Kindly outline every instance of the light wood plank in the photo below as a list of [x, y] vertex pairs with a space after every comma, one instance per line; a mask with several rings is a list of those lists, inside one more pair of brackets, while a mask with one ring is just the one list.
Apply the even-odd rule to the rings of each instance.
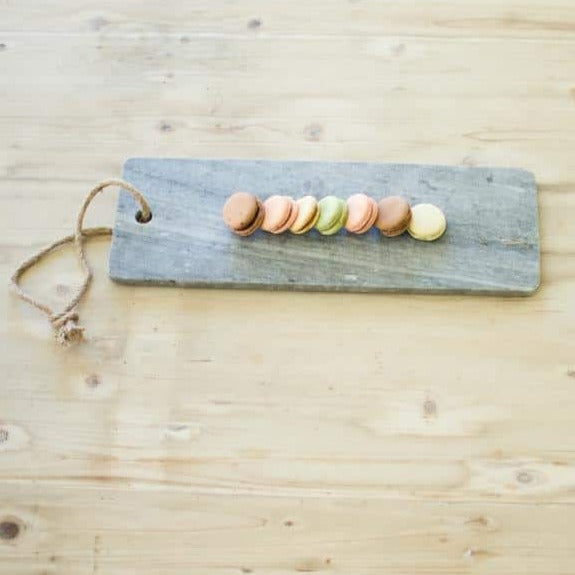
[[[467, 164], [523, 167], [533, 172], [541, 185], [562, 183], [573, 178], [558, 167], [569, 164], [574, 127], [573, 112], [574, 101], [569, 65], [575, 58], [575, 45], [545, 44], [504, 40], [494, 43], [447, 40], [412, 40], [403, 55], [394, 56], [392, 39], [336, 41], [303, 40], [297, 43], [275, 39], [256, 41], [198, 39], [183, 46], [169, 38], [144, 39], [114, 38], [101, 45], [96, 38], [70, 37], [33, 38], [0, 54], [6, 68], [0, 83], [0, 92], [11, 97], [0, 113], [0, 126], [6, 142], [6, 153], [0, 156], [0, 172], [6, 177], [42, 177], [95, 179], [119, 171], [124, 158], [131, 156], [169, 156], [298, 158], [304, 156], [325, 159]], [[42, 106], [37, 106], [37, 86], [42, 85]], [[497, 91], [490, 86], [494, 72], [498, 78]], [[339, 62], [338, 68], [325, 67], [329, 61]], [[6, 80], [11, 77], [19, 79], [13, 86]]]
[[[570, 529], [575, 519], [575, 508], [549, 505], [517, 505], [498, 503], [448, 505], [437, 502], [419, 503], [392, 501], [305, 498], [297, 500], [273, 497], [197, 497], [185, 489], [174, 491], [123, 489], [104, 484], [98, 489], [69, 490], [63, 487], [42, 484], [37, 486], [7, 486], [2, 498], [22, 519], [23, 530], [11, 547], [1, 547], [4, 569], [17, 574], [30, 572], [24, 565], [34, 566], [35, 572], [82, 573], [131, 573], [135, 571], [172, 574], [188, 570], [202, 574], [276, 573], [283, 575], [306, 572], [377, 573], [390, 570], [396, 573], [517, 573], [538, 574], [548, 572], [570, 574], [575, 557]], [[551, 524], [556, 525], [557, 533], [540, 527]]]
[[17, 3], [7, 3], [3, 8], [2, 30], [60, 33], [64, 32], [89, 33], [101, 35], [122, 33], [139, 34], [184, 35], [184, 41], [192, 34], [248, 36], [253, 35], [323, 36], [338, 37], [400, 34], [433, 36], [547, 38], [553, 40], [560, 38], [573, 39], [575, 32], [575, 17], [572, 0], [554, 0], [544, 3], [538, 0], [511, 0], [503, 3], [497, 0], [486, 0], [480, 3], [473, 0], [458, 0], [456, 5], [450, 0], [400, 2], [389, 0], [317, 0], [312, 7], [302, 5], [288, 6], [263, 0], [188, 2], [141, 3], [136, 0], [119, 2], [112, 0], [63, 0], [39, 2], [24, 0]]

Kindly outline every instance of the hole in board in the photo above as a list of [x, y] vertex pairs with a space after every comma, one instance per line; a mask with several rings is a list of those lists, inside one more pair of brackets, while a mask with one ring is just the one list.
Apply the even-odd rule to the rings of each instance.
[[152, 212], [150, 212], [148, 216], [144, 218], [144, 215], [141, 210], [138, 210], [135, 216], [136, 221], [141, 224], [145, 224], [151, 221], [152, 217]]

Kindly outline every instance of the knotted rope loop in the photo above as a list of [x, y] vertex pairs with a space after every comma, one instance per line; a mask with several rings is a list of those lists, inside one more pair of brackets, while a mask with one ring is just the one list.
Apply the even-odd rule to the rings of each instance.
[[[74, 310], [86, 292], [92, 280], [92, 271], [86, 257], [84, 246], [84, 239], [99, 236], [108, 236], [112, 234], [112, 229], [107, 227], [83, 228], [86, 211], [96, 195], [111, 186], [117, 186], [129, 192], [140, 206], [137, 216], [139, 222], [144, 223], [149, 221], [152, 216], [150, 207], [144, 196], [133, 186], [127, 182], [117, 179], [111, 179], [102, 182], [95, 186], [86, 197], [82, 204], [77, 217], [74, 233], [55, 241], [23, 261], [11, 277], [11, 287], [16, 295], [47, 315], [53, 328], [56, 341], [61, 345], [66, 346], [80, 342], [83, 338], [84, 328], [79, 325], [79, 316]], [[82, 282], [68, 303], [61, 311], [57, 312], [47, 304], [40, 301], [23, 290], [20, 284], [23, 274], [56, 249], [73, 241], [82, 268], [83, 276]]]

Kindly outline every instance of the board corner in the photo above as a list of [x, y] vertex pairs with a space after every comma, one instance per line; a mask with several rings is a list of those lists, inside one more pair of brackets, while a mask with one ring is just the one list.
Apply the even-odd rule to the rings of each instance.
[[150, 159], [148, 158], [138, 156], [134, 156], [128, 158], [124, 160], [122, 167], [122, 172], [125, 176], [125, 174], [131, 171], [137, 171], [139, 165], [140, 165]]

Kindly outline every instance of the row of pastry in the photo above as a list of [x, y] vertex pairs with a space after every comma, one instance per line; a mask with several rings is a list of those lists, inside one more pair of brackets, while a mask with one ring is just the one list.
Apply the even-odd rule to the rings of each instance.
[[295, 199], [286, 195], [272, 195], [262, 202], [257, 196], [244, 192], [236, 192], [228, 198], [223, 208], [223, 218], [228, 227], [241, 236], [248, 236], [259, 229], [272, 234], [280, 234], [288, 231], [296, 235], [304, 234], [313, 229], [326, 236], [334, 235], [343, 229], [352, 234], [364, 234], [375, 226], [383, 236], [392, 237], [400, 235], [406, 231], [417, 240], [432, 241], [442, 236], [446, 228], [446, 219], [441, 209], [432, 204], [424, 203], [411, 206], [407, 200], [401, 196], [387, 196], [378, 201], [363, 193], [354, 194], [345, 199], [332, 195], [325, 196], [319, 200], [310, 195]]

